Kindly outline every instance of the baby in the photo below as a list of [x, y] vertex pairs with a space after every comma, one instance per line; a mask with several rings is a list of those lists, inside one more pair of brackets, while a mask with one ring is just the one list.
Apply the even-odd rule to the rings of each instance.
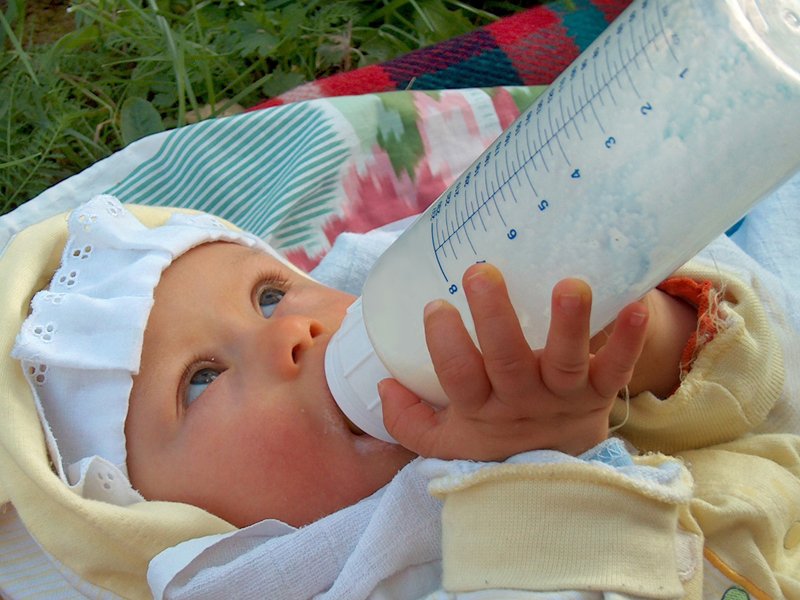
[[[539, 360], [522, 340], [498, 272], [487, 267], [472, 269], [465, 277], [478, 324], [482, 356], [474, 349], [456, 313], [443, 303], [427, 307], [425, 323], [433, 359], [453, 403], [446, 411], [432, 412], [393, 381], [381, 386], [389, 429], [403, 445], [387, 444], [356, 431], [345, 420], [328, 391], [323, 366], [325, 348], [354, 298], [302, 276], [270, 254], [234, 243], [208, 243], [189, 250], [165, 270], [157, 286], [145, 334], [139, 371], [134, 377], [126, 423], [127, 465], [132, 483], [145, 498], [179, 501], [202, 507], [240, 527], [271, 517], [298, 527], [363, 499], [385, 484], [416, 454], [446, 458], [499, 459], [533, 448], [553, 448], [579, 454], [605, 439], [611, 401], [626, 384], [647, 332], [647, 308], [640, 303], [626, 309], [607, 344], [590, 362], [588, 333], [589, 291], [576, 281], [566, 281], [556, 289], [556, 311], [550, 341]], [[674, 339], [672, 362], [676, 365], [695, 323], [694, 310], [656, 290], [674, 310], [656, 313], [668, 322], [660, 327]], [[679, 372], [676, 366], [667, 385], [677, 386]]]
[[[622, 310], [614, 324], [595, 338], [589, 338], [590, 289], [578, 280], [564, 280], [554, 288], [550, 329], [545, 349], [531, 350], [525, 342], [499, 272], [486, 264], [467, 270], [463, 279], [480, 345], [474, 345], [453, 307], [437, 301], [425, 308], [424, 325], [432, 361], [451, 402], [449, 408], [436, 412], [393, 379], [380, 385], [386, 427], [401, 445], [387, 444], [362, 434], [341, 414], [328, 391], [323, 369], [324, 349], [354, 297], [319, 284], [290, 266], [257, 238], [228, 230], [207, 216], [179, 217], [164, 228], [145, 229], [111, 197], [100, 197], [73, 212], [63, 262], [49, 289], [38, 295], [14, 351], [26, 369], [52, 436], [50, 449], [61, 477], [93, 498], [90, 485], [84, 485], [96, 462], [113, 465], [131, 485], [123, 504], [142, 498], [194, 504], [240, 528], [271, 518], [295, 526], [307, 525], [362, 500], [390, 482], [416, 455], [495, 462], [530, 450], [549, 449], [577, 456], [607, 439], [609, 416], [619, 391], [627, 386], [630, 394], [666, 398], [679, 388], [695, 353], [717, 333], [707, 322], [698, 326], [698, 309], [683, 300], [701, 298], [686, 281], [653, 292]], [[110, 427], [85, 422], [85, 415], [112, 414]], [[61, 343], [81, 348], [80, 360], [65, 359]], [[104, 339], [125, 317], [125, 338]], [[62, 334], [75, 315], [85, 315], [68, 337]], [[701, 306], [703, 315], [718, 318], [716, 307]], [[46, 382], [37, 382], [39, 364], [46, 365]], [[107, 329], [99, 322], [113, 315], [117, 318]], [[95, 377], [106, 369], [115, 375]]]

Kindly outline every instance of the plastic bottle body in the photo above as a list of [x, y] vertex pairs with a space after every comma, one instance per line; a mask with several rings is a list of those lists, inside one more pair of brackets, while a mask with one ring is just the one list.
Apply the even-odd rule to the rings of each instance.
[[364, 322], [375, 351], [391, 374], [424, 399], [438, 405], [446, 402], [429, 360], [421, 321], [424, 304], [442, 296], [456, 306], [473, 329], [460, 283], [463, 272], [474, 262], [489, 261], [502, 270], [529, 344], [542, 347], [549, 322], [549, 296], [554, 283], [565, 277], [580, 277], [592, 285], [594, 296], [592, 328], [595, 332], [612, 320], [621, 307], [647, 292], [748, 211], [750, 207], [800, 167], [800, 1], [639, 1], [631, 5], [554, 83], [383, 255], [367, 278], [362, 297]]

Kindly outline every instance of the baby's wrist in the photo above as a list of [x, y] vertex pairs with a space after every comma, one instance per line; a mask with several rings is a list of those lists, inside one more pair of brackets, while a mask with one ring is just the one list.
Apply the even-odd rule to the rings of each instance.
[[721, 316], [719, 304], [719, 293], [711, 280], [703, 280], [699, 281], [686, 277], [674, 277], [664, 281], [657, 288], [673, 298], [679, 299], [691, 306], [695, 312], [695, 328], [686, 343], [681, 353], [680, 372], [682, 377], [689, 373], [700, 350], [716, 336]]
[[658, 397], [665, 398], [672, 394], [681, 382], [681, 362], [687, 346], [697, 328], [697, 313], [695, 308], [681, 297], [673, 295], [659, 288], [648, 294], [645, 299], [650, 314], [647, 335], [643, 351], [628, 387], [630, 395], [634, 396], [645, 391], [649, 391]]

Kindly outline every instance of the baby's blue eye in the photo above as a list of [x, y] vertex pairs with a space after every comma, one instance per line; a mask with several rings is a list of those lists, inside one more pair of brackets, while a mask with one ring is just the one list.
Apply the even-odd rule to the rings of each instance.
[[219, 370], [211, 368], [203, 368], [194, 373], [189, 380], [186, 392], [186, 404], [188, 405], [195, 401], [220, 374]]
[[285, 295], [285, 291], [274, 287], [267, 286], [260, 291], [258, 299], [259, 306], [264, 317], [270, 317], [273, 313], [278, 304]]

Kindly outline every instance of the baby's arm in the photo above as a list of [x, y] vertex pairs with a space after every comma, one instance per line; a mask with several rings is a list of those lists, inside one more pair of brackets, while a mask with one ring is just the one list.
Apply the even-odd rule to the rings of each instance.
[[696, 328], [680, 359], [681, 367], [680, 385], [667, 397], [645, 391], [636, 395], [632, 393], [629, 408], [617, 400], [611, 414], [611, 423], [626, 422], [619, 432], [640, 451], [658, 451], [670, 454], [726, 442], [762, 428], [766, 431], [788, 431], [797, 422], [791, 399], [781, 397], [784, 380], [783, 355], [773, 322], [765, 311], [776, 308], [768, 297], [760, 280], [751, 275], [744, 279], [716, 263], [694, 260], [685, 265], [659, 287], [672, 296], [683, 298], [695, 310]]
[[[663, 399], [671, 395], [680, 384], [681, 358], [690, 337], [697, 329], [697, 309], [686, 302], [659, 289], [654, 289], [642, 299], [649, 312], [648, 326], [642, 353], [634, 369], [632, 377], [628, 385], [628, 391], [631, 397], [645, 391]], [[614, 326], [613, 322], [607, 329], [593, 337], [590, 350], [595, 353], [605, 344], [608, 332]]]
[[499, 270], [489, 265], [474, 265], [464, 274], [464, 287], [475, 324], [480, 350], [473, 344], [456, 309], [442, 300], [429, 304], [424, 315], [426, 338], [435, 369], [451, 404], [443, 410], [434, 410], [397, 382], [385, 379], [380, 388], [387, 429], [401, 444], [424, 456], [495, 461], [523, 451], [547, 448], [577, 455], [607, 438], [609, 411], [618, 391], [627, 384], [643, 348], [647, 334], [648, 306], [640, 301], [624, 308], [596, 354], [590, 354], [589, 319], [592, 293], [586, 284], [577, 280], [563, 280], [553, 289], [551, 322], [546, 345], [542, 350], [532, 350], [525, 340]]

